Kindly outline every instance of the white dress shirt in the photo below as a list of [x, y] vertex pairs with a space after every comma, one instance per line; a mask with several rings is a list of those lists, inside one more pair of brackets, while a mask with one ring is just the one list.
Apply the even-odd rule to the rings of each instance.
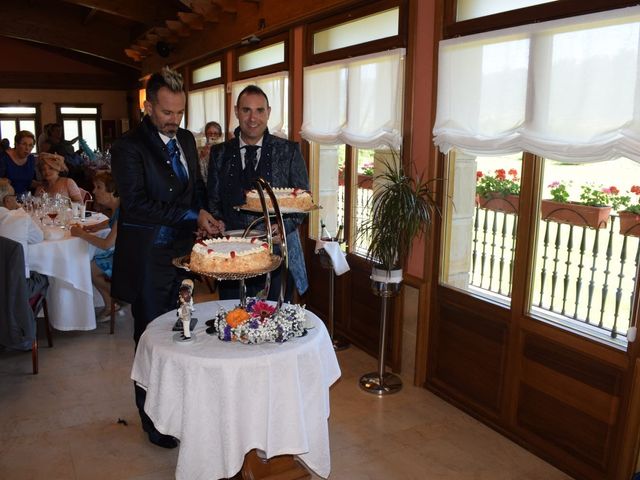
[[20, 208], [14, 210], [10, 210], [4, 207], [0, 207], [0, 235], [9, 238], [22, 244], [24, 253], [25, 265], [25, 275], [29, 279], [28, 244], [37, 243], [43, 241], [44, 237], [42, 229], [34, 222], [30, 215]]
[[[241, 156], [242, 169], [244, 170], [245, 164], [245, 154], [246, 150], [243, 147], [248, 144], [243, 141], [241, 136], [239, 136], [239, 144]], [[260, 160], [262, 148], [263, 137], [261, 137], [259, 141], [254, 145], [259, 147], [256, 152], [256, 164], [255, 168], [257, 169], [258, 164]]]

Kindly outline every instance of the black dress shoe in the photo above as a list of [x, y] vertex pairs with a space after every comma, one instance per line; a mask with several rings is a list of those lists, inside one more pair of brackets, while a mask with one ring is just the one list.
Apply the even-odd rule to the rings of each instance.
[[179, 443], [178, 439], [172, 436], [162, 434], [156, 430], [156, 431], [147, 432], [150, 442], [163, 448], [172, 449], [177, 447]]

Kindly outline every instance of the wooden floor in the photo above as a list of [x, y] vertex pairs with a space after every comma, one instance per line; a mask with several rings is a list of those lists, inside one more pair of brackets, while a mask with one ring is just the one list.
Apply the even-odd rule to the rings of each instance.
[[[68, 480], [101, 479], [156, 480], [173, 479], [178, 452], [157, 447], [148, 442], [142, 431], [134, 402], [130, 373], [133, 357], [132, 321], [127, 307], [124, 315], [118, 316], [115, 335], [108, 335], [108, 324], [102, 324], [93, 332], [54, 332], [54, 347], [40, 349], [40, 374], [31, 375], [31, 354], [19, 352], [2, 352], [0, 356], [0, 478], [14, 480]], [[338, 353], [343, 377], [332, 387], [330, 426], [333, 480], [431, 479], [480, 480], [555, 480], [569, 477], [425, 390], [413, 387], [405, 379], [405, 388], [396, 395], [380, 398], [361, 391], [356, 383], [361, 374], [376, 370], [376, 360], [354, 347]]]

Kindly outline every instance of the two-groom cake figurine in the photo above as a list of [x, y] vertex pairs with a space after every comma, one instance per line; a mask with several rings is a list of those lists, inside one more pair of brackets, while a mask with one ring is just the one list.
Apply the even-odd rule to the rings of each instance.
[[191, 334], [190, 327], [191, 321], [191, 314], [194, 310], [192, 293], [193, 294], [194, 285], [193, 281], [189, 279], [183, 280], [179, 289], [177, 314], [182, 324], [182, 340], [191, 340]]

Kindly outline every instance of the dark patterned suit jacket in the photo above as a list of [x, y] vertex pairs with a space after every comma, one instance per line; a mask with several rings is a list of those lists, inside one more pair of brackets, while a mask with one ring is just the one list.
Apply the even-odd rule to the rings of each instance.
[[149, 261], [152, 247], [173, 248], [179, 245], [177, 255], [188, 253], [199, 210], [206, 207], [206, 192], [198, 164], [198, 154], [194, 137], [189, 131], [179, 128], [176, 137], [185, 155], [188, 166], [189, 182], [185, 187], [177, 177], [172, 168], [167, 149], [154, 126], [146, 116], [140, 125], [115, 142], [112, 149], [112, 172], [121, 202], [113, 269], [112, 288], [113, 296], [128, 302], [133, 302], [149, 273]]
[[[239, 144], [239, 127], [234, 138], [222, 144], [214, 146], [211, 151], [207, 184], [209, 203], [209, 210], [215, 217], [224, 221], [227, 229], [245, 229], [257, 216], [236, 211], [233, 207], [245, 203], [245, 194], [242, 187], [242, 165]], [[309, 183], [307, 169], [298, 144], [294, 142], [271, 135], [267, 131], [264, 136], [258, 166], [258, 172], [272, 187], [309, 189]], [[305, 220], [306, 214], [286, 214], [285, 219], [285, 228], [287, 232], [287, 241], [289, 260], [289, 269], [299, 293], [303, 294], [309, 287], [300, 239], [297, 228]]]

